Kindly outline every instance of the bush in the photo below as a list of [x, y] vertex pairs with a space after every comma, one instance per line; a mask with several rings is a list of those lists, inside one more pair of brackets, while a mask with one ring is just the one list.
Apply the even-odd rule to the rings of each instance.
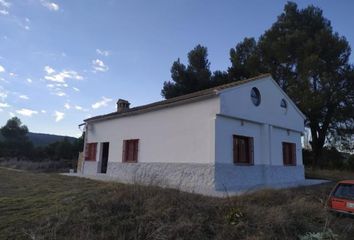
[[[343, 153], [338, 151], [335, 147], [326, 147], [323, 149], [321, 162], [320, 167], [324, 169], [339, 170], [343, 170], [347, 168], [349, 163], [347, 162], [345, 157]], [[304, 149], [303, 152], [303, 159], [304, 165], [308, 167], [312, 166], [314, 160], [312, 151]], [[350, 169], [354, 170], [354, 163], [351, 163], [352, 168]]]
[[313, 233], [308, 233], [302, 236], [300, 236], [300, 240], [334, 240], [338, 239], [338, 235], [334, 234], [331, 229], [327, 229], [327, 230], [323, 232]]
[[350, 156], [347, 161], [347, 166], [349, 170], [354, 171], [354, 154]]
[[25, 160], [7, 159], [8, 160], [4, 160], [0, 161], [0, 166], [30, 171], [43, 172], [68, 172], [71, 167], [72, 169], [72, 165], [71, 161], [66, 160], [56, 161], [47, 160], [43, 161], [37, 161], [37, 162]]

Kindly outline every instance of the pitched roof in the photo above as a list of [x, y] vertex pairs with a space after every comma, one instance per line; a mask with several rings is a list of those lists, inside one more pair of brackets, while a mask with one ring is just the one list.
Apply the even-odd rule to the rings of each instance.
[[120, 117], [138, 114], [146, 112], [160, 109], [196, 101], [216, 96], [220, 91], [225, 89], [230, 88], [261, 79], [272, 76], [267, 73], [251, 78], [222, 85], [207, 89], [188, 94], [168, 99], [132, 108], [128, 109], [123, 112], [114, 112], [107, 114], [101, 115], [86, 119], [83, 121], [86, 122], [100, 120]]

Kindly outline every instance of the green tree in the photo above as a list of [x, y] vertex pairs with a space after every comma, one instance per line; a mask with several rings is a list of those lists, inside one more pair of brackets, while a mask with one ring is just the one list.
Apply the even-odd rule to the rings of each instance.
[[311, 130], [312, 139], [311, 143], [314, 155], [314, 166], [321, 165], [322, 150], [326, 142], [326, 138], [345, 138], [353, 134], [354, 112], [354, 80], [353, 68], [349, 63], [350, 47], [345, 38], [334, 32], [328, 19], [324, 18], [321, 9], [312, 6], [299, 10], [295, 3], [289, 2], [284, 6], [284, 11], [273, 25], [262, 35], [257, 43], [251, 39], [246, 39], [235, 47], [237, 48], [229, 52], [232, 64], [228, 72], [234, 79], [253, 76], [263, 72], [270, 72], [273, 77], [299, 107], [308, 118], [307, 125]]
[[311, 5], [303, 9], [299, 9], [295, 3], [289, 1], [285, 6], [283, 12], [272, 26], [259, 38], [258, 42], [252, 38], [246, 38], [230, 51], [230, 57], [231, 65], [226, 72], [217, 71], [211, 74], [209, 68], [210, 64], [207, 58], [207, 49], [199, 45], [188, 54], [189, 65], [187, 67], [178, 60], [173, 64], [171, 71], [172, 81], [165, 82], [161, 94], [166, 98], [174, 97], [233, 81], [237, 81], [264, 73], [271, 73], [272, 76], [297, 105], [307, 117], [306, 125], [311, 129], [313, 157], [313, 166], [320, 166], [324, 144], [334, 141], [343, 148], [354, 148], [352, 138], [354, 131], [354, 67], [348, 62], [351, 50], [346, 39], [333, 31], [330, 21], [323, 16], [322, 10]]
[[188, 66], [186, 66], [178, 60], [174, 62], [171, 68], [171, 75], [172, 81], [164, 82], [163, 88], [161, 92], [162, 96], [166, 98], [166, 99], [190, 93], [208, 88], [214, 86], [218, 83], [219, 84], [225, 83], [227, 80], [227, 74], [223, 72], [218, 71], [212, 74], [210, 70], [210, 63], [208, 59], [208, 53], [207, 48], [200, 45], [198, 45], [188, 53]]
[[233, 81], [237, 81], [249, 78], [253, 76], [259, 75], [267, 71], [262, 65], [258, 46], [256, 40], [253, 38], [245, 38], [242, 42], [238, 43], [235, 48], [230, 49], [230, 60], [232, 65], [228, 70], [229, 78]]
[[5, 155], [12, 157], [26, 156], [30, 156], [33, 146], [27, 137], [28, 130], [27, 126], [22, 124], [20, 118], [14, 117], [7, 121], [6, 125], [0, 128], [0, 132], [4, 139], [2, 146], [3, 150], [1, 152]]
[[28, 129], [26, 125], [22, 125], [20, 118], [14, 117], [7, 121], [6, 125], [1, 128], [0, 131], [3, 137], [8, 141], [22, 141], [27, 138]]

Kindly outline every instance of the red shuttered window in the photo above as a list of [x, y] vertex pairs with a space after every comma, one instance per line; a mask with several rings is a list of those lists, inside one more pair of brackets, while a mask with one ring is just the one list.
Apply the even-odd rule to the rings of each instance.
[[122, 162], [133, 162], [133, 163], [138, 161], [138, 151], [139, 139], [133, 139], [129, 140], [124, 140], [123, 143], [123, 153]]
[[88, 161], [96, 161], [96, 155], [97, 147], [97, 143], [88, 143], [86, 144], [85, 153], [85, 160]]
[[283, 142], [282, 144], [283, 158], [283, 164], [286, 165], [296, 165], [296, 144], [287, 142]]
[[235, 135], [233, 137], [233, 161], [235, 164], [244, 165], [252, 165], [253, 163], [253, 138], [251, 137]]

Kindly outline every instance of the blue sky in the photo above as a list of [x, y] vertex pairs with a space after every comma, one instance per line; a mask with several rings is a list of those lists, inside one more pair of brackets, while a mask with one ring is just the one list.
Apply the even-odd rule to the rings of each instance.
[[[0, 127], [12, 116], [18, 116], [29, 128], [31, 132], [38, 132], [77, 136], [81, 133], [78, 127], [84, 118], [115, 111], [115, 104], [118, 98], [128, 99], [133, 107], [163, 99], [160, 94], [163, 82], [170, 79], [170, 69], [172, 62], [178, 58], [185, 62], [187, 53], [198, 43], [208, 47], [211, 70], [226, 70], [229, 65], [229, 50], [245, 37], [259, 37], [276, 19], [281, 12], [286, 1], [251, 1], [171, 0], [127, 1], [109, 0], [0, 0]], [[334, 30], [345, 36], [354, 47], [354, 33], [352, 25], [354, 21], [354, 1], [296, 1], [301, 8], [311, 3], [322, 8], [326, 17], [331, 20]]]

